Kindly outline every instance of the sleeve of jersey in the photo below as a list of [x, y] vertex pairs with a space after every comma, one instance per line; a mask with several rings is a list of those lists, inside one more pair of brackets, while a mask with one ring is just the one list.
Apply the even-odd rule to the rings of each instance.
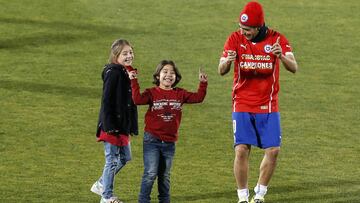
[[183, 103], [201, 103], [204, 99], [206, 95], [207, 87], [207, 82], [200, 82], [197, 92], [189, 92], [185, 90], [184, 89], [184, 94]]
[[227, 56], [227, 51], [230, 50], [236, 51], [236, 46], [237, 42], [235, 33], [234, 33], [230, 35], [227, 39], [224, 45], [223, 51], [221, 55], [221, 58], [226, 58]]
[[148, 89], [147, 89], [142, 93], [140, 93], [140, 87], [138, 83], [137, 79], [132, 79], [131, 81], [132, 97], [134, 104], [139, 105], [148, 104], [150, 101], [150, 93]]
[[288, 40], [287, 39], [284, 35], [280, 35], [280, 43], [282, 50], [283, 54], [292, 54], [292, 49], [290, 45]]

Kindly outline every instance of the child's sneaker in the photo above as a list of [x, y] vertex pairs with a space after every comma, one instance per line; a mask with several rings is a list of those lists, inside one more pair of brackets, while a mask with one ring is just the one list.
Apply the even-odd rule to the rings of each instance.
[[90, 190], [92, 192], [101, 196], [104, 191], [103, 185], [98, 181], [96, 181], [92, 186]]
[[108, 199], [106, 199], [102, 197], [100, 201], [100, 203], [124, 203], [116, 197], [112, 197]]
[[265, 203], [265, 202], [264, 198], [255, 198], [257, 199], [252, 198], [250, 202], [251, 203]]

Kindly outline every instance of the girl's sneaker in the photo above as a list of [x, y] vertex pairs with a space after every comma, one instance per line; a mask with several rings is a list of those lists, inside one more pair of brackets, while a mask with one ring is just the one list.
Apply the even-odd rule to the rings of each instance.
[[90, 190], [92, 192], [101, 196], [104, 191], [103, 185], [98, 181], [96, 181], [92, 186]]
[[112, 197], [108, 199], [106, 199], [102, 197], [100, 201], [100, 203], [124, 203], [116, 197]]

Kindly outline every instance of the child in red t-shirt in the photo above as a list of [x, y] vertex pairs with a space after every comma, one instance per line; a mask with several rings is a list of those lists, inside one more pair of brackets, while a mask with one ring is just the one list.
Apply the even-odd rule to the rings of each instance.
[[133, 100], [136, 105], [143, 105], [148, 104], [149, 106], [145, 116], [145, 123], [143, 147], [144, 170], [139, 197], [139, 203], [150, 203], [150, 196], [153, 184], [156, 178], [158, 179], [159, 202], [170, 202], [170, 171], [175, 151], [175, 143], [178, 138], [178, 130], [180, 125], [182, 112], [182, 105], [185, 103], [201, 103], [205, 98], [207, 86], [207, 75], [200, 70], [199, 75], [200, 84], [197, 92], [190, 92], [181, 88], [175, 87], [181, 79], [181, 74], [173, 61], [169, 60], [164, 60], [159, 63], [153, 76], [155, 87], [149, 88], [140, 94], [140, 88], [136, 78], [137, 74], [135, 70], [128, 73], [131, 80], [132, 96]]

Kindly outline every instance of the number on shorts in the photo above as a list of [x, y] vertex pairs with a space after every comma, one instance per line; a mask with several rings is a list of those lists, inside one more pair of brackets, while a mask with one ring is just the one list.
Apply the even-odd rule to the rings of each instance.
[[235, 135], [236, 132], [236, 120], [233, 120], [233, 131]]

